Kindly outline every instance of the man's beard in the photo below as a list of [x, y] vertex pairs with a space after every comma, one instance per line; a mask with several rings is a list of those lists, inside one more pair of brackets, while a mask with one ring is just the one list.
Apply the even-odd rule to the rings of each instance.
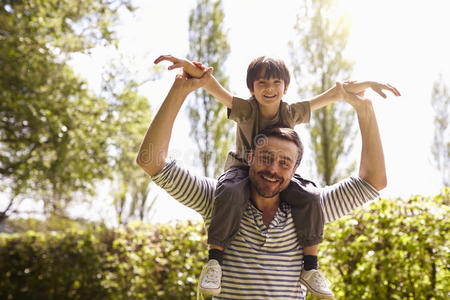
[[260, 196], [266, 198], [271, 198], [277, 195], [281, 192], [283, 183], [284, 183], [284, 178], [276, 176], [277, 179], [279, 180], [277, 189], [268, 191], [263, 187], [264, 183], [260, 180], [265, 180], [258, 177], [264, 175], [268, 177], [274, 177], [267, 172], [261, 171], [256, 174], [250, 170], [249, 178], [252, 185]]

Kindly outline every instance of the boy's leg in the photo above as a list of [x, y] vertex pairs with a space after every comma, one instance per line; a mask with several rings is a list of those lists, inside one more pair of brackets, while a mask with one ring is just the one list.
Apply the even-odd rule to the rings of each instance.
[[208, 231], [208, 244], [215, 245], [215, 249], [225, 248], [227, 247], [238, 230], [242, 216], [247, 206], [250, 194], [248, 182], [248, 168], [242, 167], [236, 167], [230, 169], [219, 178], [216, 189], [212, 216], [210, 225]]
[[241, 219], [249, 198], [248, 179], [248, 168], [231, 168], [224, 174], [219, 179], [216, 189], [211, 223], [208, 230], [208, 242], [209, 246], [208, 263], [203, 267], [199, 282], [199, 289], [202, 294], [209, 295], [217, 295], [220, 293], [222, 272], [221, 265], [222, 265], [224, 249], [228, 246], [232, 239], [239, 229]]
[[291, 208], [291, 212], [295, 226], [301, 245], [305, 247], [316, 245], [323, 241], [324, 218], [322, 208], [320, 204], [320, 195], [318, 190], [313, 182], [301, 178], [298, 174], [294, 174], [288, 187], [280, 194], [281, 200], [287, 202]]
[[324, 219], [322, 209], [320, 203], [320, 195], [316, 188], [314, 183], [301, 178], [299, 175], [295, 174], [286, 190], [281, 193], [281, 200], [290, 204], [291, 212], [300, 243], [303, 246], [304, 254], [303, 262], [304, 264], [302, 272], [300, 276], [300, 282], [306, 286], [311, 294], [326, 299], [333, 299], [334, 295], [329, 287], [330, 283], [322, 273], [318, 269], [318, 244], [323, 241], [323, 235]]
[[216, 245], [210, 244], [209, 243], [208, 260], [209, 261], [213, 259], [214, 259], [218, 262], [220, 266], [222, 266], [223, 260], [223, 256], [224, 248]]
[[303, 260], [304, 264], [303, 269], [307, 271], [315, 269], [316, 271], [318, 268], [318, 244], [310, 246], [305, 246], [304, 248], [303, 255], [304, 253]]

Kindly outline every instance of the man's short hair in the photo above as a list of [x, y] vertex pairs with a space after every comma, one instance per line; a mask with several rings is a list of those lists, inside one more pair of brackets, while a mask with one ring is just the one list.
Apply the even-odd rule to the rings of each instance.
[[290, 73], [283, 60], [279, 59], [271, 58], [265, 56], [261, 56], [253, 60], [248, 67], [247, 74], [247, 85], [250, 91], [254, 92], [253, 83], [260, 78], [268, 79], [273, 78], [282, 79], [285, 84], [286, 89], [290, 82]]
[[303, 154], [303, 145], [296, 131], [290, 128], [286, 127], [282, 125], [275, 125], [266, 128], [259, 132], [254, 138], [252, 142], [252, 147], [251, 145], [252, 150], [259, 146], [266, 145], [268, 137], [274, 137], [289, 141], [294, 143], [297, 147], [298, 151], [297, 160], [295, 166], [296, 168], [300, 164]]

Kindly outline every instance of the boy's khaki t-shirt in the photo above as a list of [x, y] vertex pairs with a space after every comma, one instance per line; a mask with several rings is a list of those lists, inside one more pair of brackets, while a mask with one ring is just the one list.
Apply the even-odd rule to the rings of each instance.
[[242, 99], [237, 97], [233, 97], [232, 104], [232, 109], [228, 109], [228, 118], [237, 122], [236, 141], [236, 152], [229, 152], [227, 158], [224, 169], [227, 170], [232, 167], [239, 166], [247, 166], [247, 155], [251, 149], [252, 141], [257, 134], [262, 130], [270, 126], [277, 124], [281, 124], [292, 129], [296, 125], [302, 123], [309, 123], [311, 113], [309, 101], [305, 101], [288, 104], [284, 101], [280, 101], [280, 106], [278, 112], [274, 118], [270, 120], [264, 119], [260, 112], [258, 103], [254, 97], [247, 100]]

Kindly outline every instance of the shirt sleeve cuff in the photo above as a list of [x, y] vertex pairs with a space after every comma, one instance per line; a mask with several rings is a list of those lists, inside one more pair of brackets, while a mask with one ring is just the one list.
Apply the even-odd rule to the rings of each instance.
[[378, 190], [374, 188], [371, 184], [366, 181], [358, 176], [351, 176], [353, 177], [361, 183], [366, 189], [367, 193], [369, 193], [370, 194], [372, 199], [374, 199], [378, 197], [380, 195]]
[[251, 106], [248, 100], [245, 100], [237, 97], [233, 97], [232, 104], [232, 109], [228, 111], [228, 119], [238, 122], [241, 122], [246, 120], [251, 113]]
[[155, 184], [160, 185], [162, 182], [166, 177], [166, 176], [172, 169], [176, 164], [176, 160], [175, 159], [171, 159], [167, 161], [164, 167], [156, 174], [152, 176], [151, 175], [151, 179]]

